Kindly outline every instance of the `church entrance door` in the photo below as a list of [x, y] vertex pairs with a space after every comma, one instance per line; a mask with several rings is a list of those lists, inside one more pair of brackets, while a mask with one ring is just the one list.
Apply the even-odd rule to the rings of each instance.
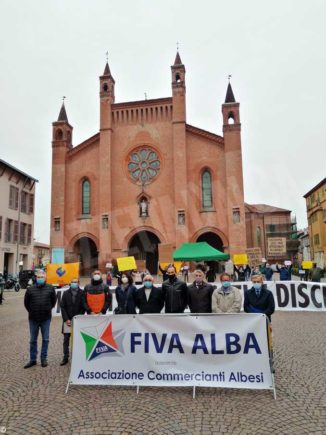
[[146, 267], [151, 274], [157, 274], [158, 262], [158, 245], [160, 242], [159, 238], [153, 233], [149, 231], [140, 231], [131, 238], [129, 242], [128, 249], [128, 256], [134, 256], [136, 260], [146, 260]]
[[77, 240], [74, 246], [74, 251], [80, 263], [80, 276], [90, 276], [92, 271], [98, 268], [98, 252], [97, 247], [94, 241], [88, 237], [82, 237], [78, 240]]

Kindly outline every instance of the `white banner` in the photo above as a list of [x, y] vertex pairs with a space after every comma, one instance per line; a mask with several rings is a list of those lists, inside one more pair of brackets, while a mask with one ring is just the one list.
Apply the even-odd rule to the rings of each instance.
[[[265, 283], [268, 289], [273, 292], [275, 303], [275, 309], [283, 311], [326, 311], [326, 283], [319, 283], [299, 281], [266, 281]], [[67, 290], [67, 286], [66, 288], [57, 289], [57, 301], [55, 306], [52, 311], [52, 316], [60, 316], [61, 314], [60, 304], [63, 291]], [[242, 296], [242, 305], [244, 292], [252, 287], [252, 282], [235, 282], [231, 284], [240, 289]], [[117, 306], [114, 289], [113, 294], [112, 304], [113, 310]], [[217, 288], [221, 286], [221, 283], [217, 282], [213, 283]], [[110, 288], [115, 289], [115, 287]]]
[[69, 384], [100, 385], [177, 386], [195, 386], [262, 389], [274, 389], [269, 359], [266, 316], [262, 314], [254, 314], [164, 315], [77, 316], [73, 320], [73, 346], [71, 370], [69, 380]]

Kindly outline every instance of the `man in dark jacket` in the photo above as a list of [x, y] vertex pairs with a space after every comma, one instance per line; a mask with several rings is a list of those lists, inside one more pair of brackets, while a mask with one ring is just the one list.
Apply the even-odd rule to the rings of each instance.
[[71, 282], [68, 290], [64, 291], [61, 301], [61, 313], [63, 320], [62, 332], [64, 336], [63, 345], [63, 359], [60, 365], [62, 366], [68, 363], [69, 359], [69, 345], [70, 341], [72, 320], [74, 316], [84, 314], [85, 310], [83, 302], [83, 292], [79, 286], [79, 282], [78, 278], [74, 278]]
[[165, 303], [165, 313], [183, 313], [187, 305], [187, 287], [186, 283], [176, 278], [176, 270], [174, 266], [170, 265], [167, 269], [167, 273], [168, 279], [162, 283], [162, 287]]
[[30, 361], [23, 368], [29, 368], [37, 364], [37, 339], [40, 328], [42, 336], [41, 361], [42, 368], [48, 365], [47, 361], [50, 326], [52, 314], [51, 312], [56, 302], [56, 293], [54, 288], [50, 285], [46, 283], [46, 275], [44, 271], [41, 270], [36, 273], [36, 283], [27, 289], [24, 298], [24, 305], [29, 314], [30, 342]]
[[106, 311], [111, 308], [112, 302], [112, 295], [110, 290], [108, 286], [103, 283], [101, 271], [95, 270], [92, 275], [91, 283], [86, 285], [84, 289], [83, 298], [83, 302], [85, 311], [89, 314], [106, 314]]
[[188, 303], [191, 313], [212, 313], [212, 305], [211, 301], [214, 290], [214, 286], [204, 281], [205, 274], [205, 270], [199, 264], [194, 272], [195, 276], [195, 281], [188, 288]]
[[264, 313], [269, 319], [271, 322], [271, 316], [275, 310], [275, 303], [274, 298], [272, 292], [265, 288], [263, 284], [263, 279], [262, 275], [253, 275], [252, 278], [253, 287], [247, 291], [245, 291], [244, 300], [244, 311], [248, 313]]
[[283, 281], [287, 281], [291, 280], [291, 273], [292, 265], [282, 265], [280, 269], [278, 264], [276, 264], [276, 268], [280, 275], [280, 280]]
[[164, 305], [164, 299], [163, 295], [162, 290], [158, 288], [153, 285], [154, 281], [153, 277], [149, 274], [145, 274], [143, 282], [143, 287], [136, 290], [135, 295], [135, 300], [136, 306], [139, 310], [139, 314], [160, 313]]

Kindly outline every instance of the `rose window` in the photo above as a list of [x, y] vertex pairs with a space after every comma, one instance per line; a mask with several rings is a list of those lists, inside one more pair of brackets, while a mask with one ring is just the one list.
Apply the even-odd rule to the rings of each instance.
[[147, 147], [143, 147], [133, 151], [130, 155], [129, 160], [128, 167], [128, 171], [132, 179], [136, 182], [142, 185], [150, 183], [158, 174], [160, 170], [161, 164], [158, 154], [151, 148]]

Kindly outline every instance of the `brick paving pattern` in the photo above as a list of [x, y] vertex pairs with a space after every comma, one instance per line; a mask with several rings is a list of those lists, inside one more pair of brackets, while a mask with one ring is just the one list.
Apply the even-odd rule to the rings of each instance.
[[141, 388], [138, 396], [135, 388], [71, 386], [67, 396], [65, 392], [70, 366], [59, 367], [62, 354], [61, 319], [55, 317], [52, 321], [49, 350], [49, 366], [43, 369], [40, 364], [27, 370], [22, 369], [29, 358], [27, 314], [23, 307], [24, 290], [18, 293], [4, 292], [5, 300], [0, 309], [1, 352], [0, 367], [0, 434], [5, 426], [7, 434], [117, 434], [253, 434], [326, 434], [326, 313], [302, 313], [278, 312], [273, 316], [273, 320], [277, 398], [276, 402], [271, 391], [259, 391], [198, 388], [196, 398], [192, 400], [192, 388]]

